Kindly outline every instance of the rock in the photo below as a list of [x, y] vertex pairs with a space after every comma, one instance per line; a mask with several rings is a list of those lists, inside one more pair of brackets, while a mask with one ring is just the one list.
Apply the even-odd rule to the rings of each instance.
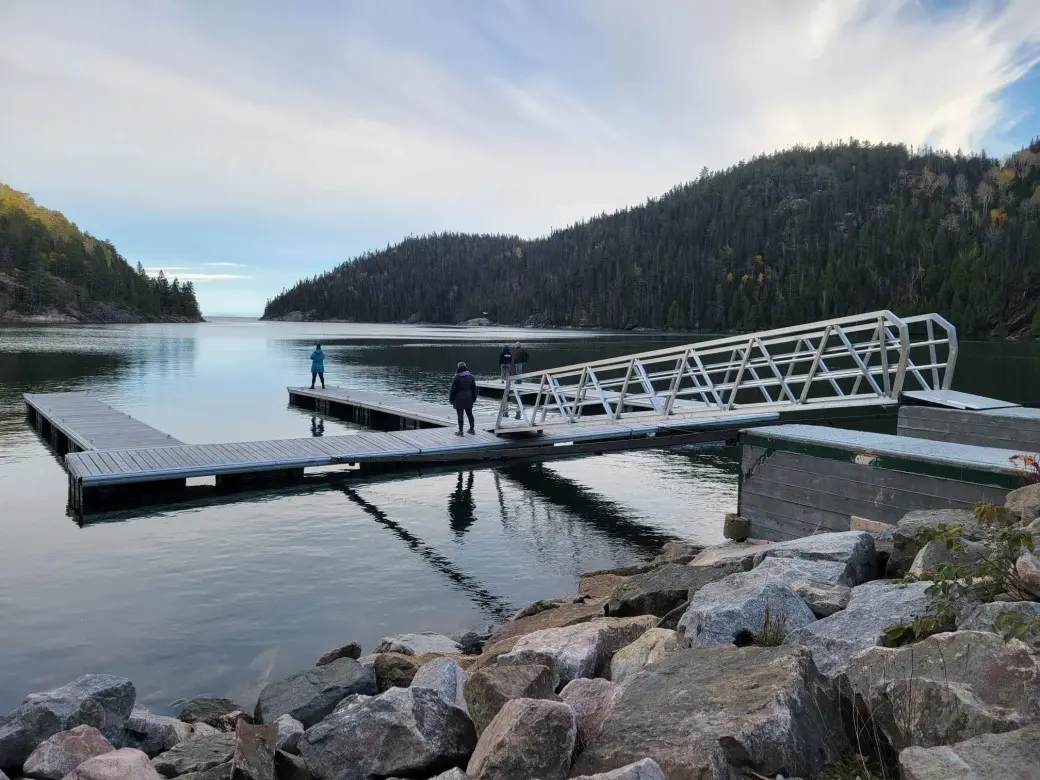
[[439, 658], [428, 662], [421, 667], [415, 675], [411, 682], [411, 688], [427, 688], [435, 691], [444, 698], [462, 709], [466, 711], [466, 704], [464, 696], [464, 686], [469, 677], [454, 659], [448, 658]]
[[341, 658], [349, 658], [357, 660], [361, 657], [361, 646], [356, 642], [352, 641], [343, 646], [325, 652], [319, 658], [316, 665], [321, 666], [326, 665]]
[[468, 780], [468, 778], [464, 771], [456, 767], [453, 768], [436, 776], [430, 780]]
[[549, 667], [542, 665], [517, 665], [480, 669], [469, 677], [464, 686], [464, 696], [469, 714], [472, 719], [478, 735], [483, 732], [507, 701], [520, 698], [537, 699], [556, 699], [555, 691], [559, 683], [558, 678]]
[[981, 542], [961, 541], [962, 549], [958, 550], [948, 550], [945, 544], [937, 541], [933, 541], [926, 544], [919, 550], [908, 572], [916, 577], [932, 579], [929, 575], [938, 565], [949, 564], [964, 566], [974, 564], [989, 556], [989, 550]]
[[623, 684], [630, 680], [649, 664], [657, 662], [667, 654], [683, 647], [680, 637], [676, 631], [653, 627], [637, 639], [614, 654], [610, 664], [610, 678], [614, 683]]
[[1040, 554], [1026, 552], [1019, 556], [1016, 562], [1016, 569], [1021, 586], [1029, 595], [1040, 600]]
[[34, 748], [49, 737], [80, 725], [89, 725], [98, 729], [110, 742], [119, 743], [136, 698], [136, 691], [132, 682], [124, 678], [101, 674], [91, 674], [79, 678], [73, 682], [50, 691], [30, 694], [19, 707], [0, 721], [0, 768], [20, 769]]
[[892, 548], [884, 575], [890, 578], [898, 578], [904, 576], [909, 570], [921, 546], [916, 539], [918, 531], [925, 528], [935, 528], [942, 524], [949, 527], [964, 526], [966, 530], [964, 538], [977, 541], [977, 521], [972, 510], [942, 509], [940, 510], [916, 510], [907, 513], [892, 530]]
[[510, 622], [516, 621], [527, 617], [531, 617], [545, 611], [558, 608], [574, 601], [563, 599], [541, 599], [521, 608], [509, 618]]
[[823, 766], [839, 757], [847, 745], [833, 688], [817, 673], [810, 654], [801, 648], [719, 646], [676, 651], [647, 667], [626, 686], [596, 738], [579, 756], [570, 773], [577, 776], [606, 772], [646, 758], [654, 759], [668, 779], [724, 778], [752, 776], [774, 777], [778, 774], [814, 776]]
[[602, 679], [590, 679], [580, 678], [572, 681], [565, 686], [560, 694], [560, 698], [574, 711], [577, 723], [578, 733], [577, 749], [580, 750], [598, 735], [603, 722], [613, 709], [616, 701], [622, 690], [621, 685]]
[[1031, 654], [1028, 646], [1017, 640], [1006, 641], [996, 634], [974, 631], [959, 631], [934, 635], [907, 647], [893, 648], [873, 647], [851, 658], [842, 680], [843, 691], [856, 696], [870, 718], [872, 727], [878, 729], [895, 751], [914, 745], [926, 747], [967, 739], [981, 734], [1012, 730], [1040, 718], [1040, 660]]
[[723, 536], [727, 539], [738, 542], [742, 542], [746, 540], [750, 532], [750, 522], [739, 515], [734, 513], [727, 513], [724, 518], [723, 531]]
[[1004, 506], [1019, 516], [1023, 524], [1027, 524], [1040, 516], [1040, 483], [1025, 486], [1012, 491], [1007, 495]]
[[221, 720], [224, 716], [241, 711], [240, 707], [229, 699], [213, 697], [198, 697], [189, 701], [182, 709], [178, 717], [182, 721], [189, 723], [203, 723], [225, 731], [225, 723]]
[[[482, 655], [476, 661], [471, 670], [493, 665], [499, 656], [510, 651], [520, 638], [536, 631], [579, 624], [604, 617], [604, 607], [609, 592], [601, 598], [588, 600], [582, 603], [568, 604], [508, 623], [493, 634], [485, 644]], [[616, 580], [611, 577], [610, 582], [621, 582], [620, 577]], [[597, 582], [602, 578], [597, 577]]]
[[231, 780], [275, 780], [275, 771], [274, 758], [278, 736], [278, 728], [275, 724], [255, 725], [240, 721], [236, 728], [236, 742], [232, 761]]
[[652, 759], [647, 758], [614, 770], [609, 771], [601, 774], [580, 776], [574, 780], [667, 780], [659, 765]]
[[146, 754], [133, 748], [122, 748], [84, 761], [72, 772], [66, 776], [63, 780], [161, 780], [161, 777], [152, 766]]
[[190, 773], [203, 772], [231, 761], [234, 753], [236, 740], [235, 734], [219, 733], [211, 736], [200, 737], [180, 743], [152, 760], [152, 766], [164, 777], [171, 778]]
[[609, 663], [614, 653], [640, 636], [657, 623], [653, 615], [628, 618], [608, 618], [562, 628], [539, 631], [519, 639], [511, 652], [500, 656], [497, 665], [535, 664], [548, 666], [563, 684], [577, 678], [598, 676]]
[[[847, 579], [847, 567], [845, 563], [825, 560], [814, 560], [776, 556], [766, 558], [751, 571], [730, 575], [738, 578], [743, 587], [764, 586], [770, 583], [788, 585], [801, 597], [815, 614], [814, 603], [821, 612], [831, 614], [838, 609], [837, 604], [847, 604], [850, 590], [843, 584]], [[801, 592], [794, 586], [801, 582]]]
[[577, 738], [577, 723], [575, 714], [569, 706], [563, 703], [536, 699], [515, 699], [506, 703], [483, 733], [467, 766], [466, 775], [475, 780], [516, 780], [520, 778], [538, 778], [542, 780], [561, 780], [567, 777]]
[[708, 547], [699, 554], [690, 562], [690, 566], [705, 568], [718, 568], [724, 570], [723, 575], [750, 570], [754, 565], [754, 560], [756, 555], [772, 545], [749, 542], [740, 543], [731, 541], [721, 544]]
[[413, 657], [400, 654], [386, 653], [381, 653], [374, 656], [373, 668], [377, 692], [381, 693], [394, 687], [409, 687], [419, 669], [419, 665]]
[[656, 565], [667, 563], [687, 564], [691, 561], [705, 549], [704, 545], [696, 544], [684, 541], [676, 540], [665, 543], [661, 551], [651, 562]]
[[[691, 598], [690, 605], [678, 623], [678, 634], [688, 646], [695, 647], [724, 644], [781, 643], [790, 632], [813, 623], [816, 619], [801, 597], [786, 584], [763, 579], [754, 572], [734, 574], [700, 589]], [[762, 633], [772, 634], [771, 639], [763, 639]]]
[[968, 631], [983, 631], [990, 632], [994, 631], [993, 625], [999, 614], [1009, 612], [1017, 615], [1027, 621], [1034, 620], [1040, 620], [1040, 603], [1036, 602], [1022, 601], [1024, 602], [997, 602], [973, 605], [962, 612], [957, 621], [957, 630]]
[[305, 730], [303, 724], [293, 718], [289, 715], [285, 714], [276, 719], [274, 723], [277, 729], [277, 733], [275, 745], [276, 749], [291, 753], [297, 752], [297, 746], [300, 738], [303, 734]]
[[274, 762], [275, 766], [275, 771], [277, 780], [315, 780], [312, 774], [307, 768], [305, 763], [301, 757], [284, 751], [278, 750], [275, 754]]
[[239, 723], [254, 724], [254, 719], [240, 710], [236, 710], [219, 717], [213, 724], [217, 731], [224, 732], [232, 732], [236, 731]]
[[469, 655], [478, 655], [482, 652], [483, 647], [486, 642], [494, 632], [494, 624], [489, 624], [485, 626], [477, 628], [470, 628], [451, 634], [449, 638], [456, 643], [464, 654]]
[[874, 578], [877, 573], [877, 560], [872, 533], [861, 531], [842, 532], [819, 534], [775, 544], [755, 555], [754, 562], [757, 567], [768, 557], [799, 559], [809, 561], [828, 561], [844, 564], [845, 569], [839, 585], [855, 586]]
[[928, 612], [930, 600], [925, 591], [932, 585], [929, 581], [904, 584], [881, 580], [863, 584], [852, 589], [852, 595], [846, 609], [791, 632], [785, 640], [785, 645], [800, 645], [810, 649], [817, 667], [825, 676], [833, 678], [843, 672], [849, 660], [860, 651], [880, 644], [883, 631], [893, 624], [910, 622], [914, 617]]
[[846, 608], [851, 597], [851, 588], [844, 585], [834, 585], [823, 583], [817, 580], [800, 579], [791, 582], [790, 586], [806, 604], [814, 615], [819, 618], [828, 616]]
[[383, 638], [374, 652], [379, 653], [397, 653], [416, 656], [431, 653], [461, 653], [461, 648], [453, 640], [446, 636], [431, 632], [424, 632], [420, 633], [406, 633]]
[[442, 768], [458, 764], [470, 755], [476, 743], [476, 733], [467, 713], [430, 689], [393, 688], [378, 696], [353, 696], [341, 703], [333, 714], [305, 733], [298, 746], [307, 766], [317, 778], [336, 778], [346, 780], [353, 778], [428, 775]]
[[137, 749], [153, 757], [172, 748], [180, 742], [202, 736], [208, 736], [218, 733], [217, 729], [204, 723], [187, 723], [175, 718], [156, 715], [143, 708], [135, 707], [128, 718], [125, 728], [123, 746]]
[[620, 617], [651, 614], [661, 617], [688, 600], [690, 592], [695, 592], [704, 585], [726, 576], [726, 567], [701, 567], [672, 563], [663, 565], [649, 572], [630, 577], [615, 590], [606, 605], [606, 615]]
[[91, 726], [81, 725], [70, 730], [61, 732], [52, 736], [40, 744], [27, 759], [23, 768], [24, 776], [32, 778], [43, 778], [47, 780], [59, 780], [72, 771], [82, 762], [99, 755], [113, 751], [114, 747], [109, 742], [98, 730]]
[[1040, 753], [1040, 726], [1034, 725], [1006, 733], [982, 735], [956, 744], [932, 748], [910, 747], [899, 754], [899, 764], [903, 780], [1035, 780], [1039, 776], [1037, 758]]
[[309, 669], [268, 685], [261, 692], [256, 706], [255, 717], [259, 723], [271, 723], [284, 714], [288, 714], [308, 728], [321, 720], [333, 711], [338, 703], [351, 694], [373, 694], [377, 692], [375, 675], [357, 661], [349, 658], [341, 658], [326, 665]]

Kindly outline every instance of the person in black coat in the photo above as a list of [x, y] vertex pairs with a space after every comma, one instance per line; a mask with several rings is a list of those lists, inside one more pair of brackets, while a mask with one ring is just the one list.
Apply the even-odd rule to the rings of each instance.
[[450, 388], [449, 401], [456, 410], [458, 419], [458, 428], [457, 435], [463, 436], [463, 417], [465, 413], [469, 423], [468, 434], [475, 434], [475, 424], [473, 412], [473, 407], [477, 393], [476, 380], [469, 371], [465, 362], [459, 362]]

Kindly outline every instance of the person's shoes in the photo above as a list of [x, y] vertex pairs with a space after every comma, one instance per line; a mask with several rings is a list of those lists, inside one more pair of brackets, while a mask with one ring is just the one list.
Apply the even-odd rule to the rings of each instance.
[[464, 435], [462, 430], [461, 429], [457, 431], [456, 430], [455, 434], [460, 437]]
[[471, 435], [475, 435], [475, 430], [472, 426], [468, 429], [468, 433]]
[[314, 389], [314, 385], [312, 385], [311, 384], [310, 389]]
[[521, 419], [521, 412], [518, 410], [515, 414], [515, 415], [514, 419], [519, 420]]

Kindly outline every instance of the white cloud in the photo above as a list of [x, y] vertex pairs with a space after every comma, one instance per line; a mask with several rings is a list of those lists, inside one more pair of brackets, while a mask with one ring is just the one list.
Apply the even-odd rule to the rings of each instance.
[[209, 267], [220, 267], [239, 268], [243, 268], [248, 267], [244, 264], [232, 262], [208, 262], [203, 264]]
[[750, 156], [793, 144], [852, 137], [978, 149], [986, 133], [1008, 119], [999, 94], [1034, 63], [1040, 32], [1036, 0], [976, 1], [928, 15], [917, 0], [574, 0], [568, 3], [358, 2], [347, 4], [176, 3], [171, 0], [53, 0], [47, 3], [4, 3], [0, 11], [0, 168], [14, 185], [97, 199], [142, 211], [233, 214], [272, 219], [300, 217], [331, 221], [346, 213], [396, 213], [406, 232], [444, 227], [541, 233], [582, 217], [643, 200], [695, 175], [700, 166], [723, 167]]
[[199, 272], [189, 269], [184, 269], [184, 271], [169, 267], [153, 268], [146, 269], [146, 273], [153, 277], [158, 275], [161, 270], [170, 279], [175, 277], [183, 282], [188, 281], [217, 281], [240, 280], [251, 279], [252, 277], [248, 275], [225, 273], [213, 273]]

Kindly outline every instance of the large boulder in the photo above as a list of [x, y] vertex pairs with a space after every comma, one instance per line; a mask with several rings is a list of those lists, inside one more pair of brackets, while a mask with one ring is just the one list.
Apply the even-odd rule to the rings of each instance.
[[513, 699], [504, 706], [481, 736], [467, 766], [466, 775], [475, 780], [518, 780], [522, 778], [538, 778], [542, 780], [562, 780], [567, 777], [577, 739], [577, 724], [574, 712], [565, 703], [531, 699]]
[[485, 644], [494, 632], [495, 628], [494, 624], [487, 624], [468, 628], [452, 633], [449, 638], [457, 644], [465, 655], [479, 655], [482, 651]]
[[396, 653], [380, 653], [373, 656], [372, 670], [375, 678], [377, 692], [381, 693], [393, 687], [408, 687], [419, 670], [420, 666], [415, 657]]
[[959, 743], [930, 748], [912, 747], [902, 751], [898, 757], [902, 780], [1035, 780], [1040, 775], [1037, 758], [1040, 754], [1040, 724], [1005, 733], [982, 735]]
[[836, 759], [847, 746], [833, 688], [818, 674], [808, 652], [799, 648], [721, 646], [677, 651], [646, 668], [626, 686], [594, 741], [581, 753], [571, 770], [574, 776], [608, 772], [648, 757], [655, 761], [669, 780], [727, 779], [757, 772], [757, 776], [814, 776], [826, 764]]
[[643, 759], [636, 762], [614, 770], [599, 774], [580, 776], [573, 780], [667, 780], [659, 765], [653, 759]]
[[747, 542], [735, 542], [729, 541], [721, 544], [707, 547], [690, 561], [689, 566], [700, 568], [713, 568], [718, 570], [721, 576], [742, 571], [747, 571], [754, 567], [755, 556], [772, 546], [772, 544]]
[[274, 723], [276, 730], [276, 749], [291, 753], [297, 752], [298, 743], [305, 730], [303, 724], [288, 715], [281, 715]]
[[667, 563], [687, 564], [705, 550], [705, 545], [678, 540], [668, 541], [662, 548], [661, 552], [650, 562], [656, 565]]
[[508, 701], [521, 698], [536, 699], [554, 699], [559, 679], [547, 665], [512, 665], [478, 670], [464, 683], [464, 696], [468, 710], [478, 734], [481, 734]]
[[133, 748], [123, 748], [86, 760], [63, 779], [66, 780], [163, 780], [152, 766], [146, 754]]
[[300, 756], [283, 751], [276, 751], [274, 760], [276, 776], [277, 780], [314, 780], [313, 776]]
[[432, 660], [423, 665], [415, 675], [411, 682], [411, 688], [425, 688], [433, 690], [450, 702], [466, 711], [466, 702], [464, 696], [464, 689], [468, 676], [454, 659], [445, 657]]
[[278, 733], [276, 724], [255, 725], [240, 721], [236, 728], [236, 741], [231, 769], [231, 780], [275, 780], [275, 769], [274, 758]]
[[621, 685], [599, 678], [594, 679], [581, 678], [570, 681], [560, 692], [560, 698], [574, 711], [577, 722], [578, 734], [577, 750], [581, 750], [597, 736], [604, 721], [613, 709], [614, 705], [622, 690]]
[[134, 706], [136, 691], [131, 680], [110, 675], [92, 674], [81, 677], [73, 682], [47, 692], [30, 694], [19, 707], [0, 722], [0, 769], [20, 769], [35, 747], [51, 736], [79, 725], [90, 725], [97, 729], [111, 742], [118, 744], [122, 740], [124, 726]]
[[1040, 599], [1040, 554], [1025, 552], [1019, 556], [1016, 562], [1016, 569], [1021, 588], [1033, 598]]
[[81, 725], [69, 730], [55, 734], [40, 744], [27, 759], [22, 771], [26, 777], [47, 780], [59, 780], [72, 771], [82, 762], [99, 755], [113, 751], [114, 747], [97, 729], [86, 725]]
[[846, 608], [851, 598], [851, 588], [843, 585], [832, 585], [812, 579], [798, 579], [789, 583], [790, 587], [799, 595], [815, 616], [819, 618], [826, 617]]
[[931, 579], [932, 572], [940, 565], [970, 566], [979, 562], [988, 557], [992, 553], [983, 543], [963, 540], [959, 549], [951, 550], [943, 543], [938, 541], [928, 542], [919, 550], [910, 567], [909, 574], [919, 578]]
[[122, 745], [140, 750], [152, 757], [169, 750], [181, 742], [198, 737], [212, 735], [218, 733], [217, 729], [204, 723], [187, 723], [176, 718], [154, 714], [144, 708], [135, 707], [127, 720]]
[[1040, 516], [1040, 483], [1035, 483], [1012, 491], [1007, 495], [1004, 506], [1021, 518], [1023, 524], [1027, 524]]
[[611, 681], [624, 685], [649, 664], [656, 662], [669, 653], [682, 648], [683, 644], [677, 632], [669, 629], [655, 628], [649, 630], [637, 639], [614, 654], [609, 667]]
[[930, 581], [905, 584], [881, 580], [854, 587], [847, 608], [789, 633], [784, 641], [785, 645], [804, 646], [811, 650], [814, 661], [820, 672], [833, 679], [844, 671], [849, 660], [861, 650], [880, 645], [883, 631], [894, 624], [911, 622], [913, 618], [928, 612], [931, 603], [926, 591], [931, 585]]
[[419, 633], [405, 633], [383, 638], [375, 649], [375, 653], [398, 653], [417, 656], [432, 653], [440, 653], [449, 654], [462, 652], [462, 648], [449, 637], [433, 632], [423, 632]]
[[300, 753], [309, 769], [318, 780], [335, 777], [339, 780], [360, 780], [367, 777], [428, 776], [463, 761], [472, 753], [477, 741], [476, 733], [467, 713], [431, 689], [393, 688], [375, 697], [357, 695], [343, 701], [330, 716], [306, 732], [299, 744]]
[[1040, 603], [1028, 601], [1020, 602], [994, 602], [982, 604], [974, 604], [961, 612], [957, 619], [957, 630], [978, 631], [994, 631], [994, 623], [1002, 613], [1010, 613], [1026, 621], [1040, 621]]
[[929, 747], [970, 738], [985, 733], [1009, 731], [1040, 718], [1040, 660], [1019, 640], [1007, 641], [992, 632], [960, 631], [934, 635], [910, 646], [895, 649], [876, 647], [863, 651], [852, 658], [842, 679], [842, 687], [869, 716], [873, 728], [878, 730], [896, 751], [912, 745]]
[[190, 773], [199, 773], [230, 762], [234, 754], [236, 738], [234, 733], [219, 733], [211, 736], [200, 737], [180, 743], [152, 760], [152, 766], [164, 777], [171, 778]]
[[234, 702], [226, 698], [212, 697], [197, 697], [188, 701], [182, 709], [178, 717], [182, 721], [189, 723], [204, 723], [223, 731], [227, 731], [225, 718], [230, 715], [241, 712], [241, 708]]
[[512, 651], [499, 657], [497, 661], [498, 665], [536, 664], [548, 666], [564, 684], [576, 678], [599, 676], [615, 652], [633, 641], [656, 624], [657, 620], [653, 615], [627, 618], [608, 618], [566, 627], [535, 632], [518, 640]]
[[321, 666], [326, 665], [341, 658], [350, 658], [356, 660], [360, 658], [362, 653], [360, 644], [352, 641], [343, 646], [329, 650], [322, 654], [315, 665]]
[[819, 534], [774, 544], [758, 553], [754, 559], [756, 567], [769, 557], [813, 561], [826, 561], [844, 564], [844, 572], [839, 583], [851, 587], [877, 577], [877, 558], [872, 534], [863, 530]]
[[971, 510], [951, 509], [915, 510], [907, 513], [891, 531], [892, 539], [892, 547], [886, 567], [885, 575], [890, 578], [899, 578], [907, 573], [922, 545], [917, 540], [917, 533], [923, 529], [933, 529], [943, 525], [950, 527], [960, 526], [966, 528], [963, 538], [978, 541], [977, 520]]
[[373, 694], [377, 693], [375, 675], [370, 670], [351, 658], [341, 658], [326, 665], [312, 668], [266, 686], [260, 694], [255, 711], [255, 719], [261, 723], [273, 723], [280, 715], [288, 714], [308, 728], [317, 723], [333, 711], [338, 703], [351, 694]]
[[694, 592], [704, 585], [726, 576], [726, 567], [698, 567], [670, 562], [643, 574], [628, 577], [614, 592], [605, 606], [606, 615], [620, 617], [650, 614], [663, 617], [687, 601], [690, 593]]

